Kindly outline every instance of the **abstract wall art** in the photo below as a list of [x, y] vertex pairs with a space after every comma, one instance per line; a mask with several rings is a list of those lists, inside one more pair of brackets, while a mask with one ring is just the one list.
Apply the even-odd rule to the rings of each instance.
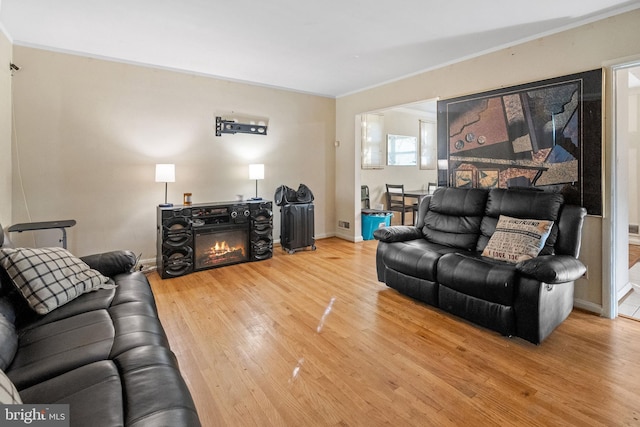
[[438, 101], [438, 166], [446, 165], [446, 171], [439, 170], [439, 186], [460, 186], [482, 188], [501, 188], [524, 187], [563, 193], [567, 203], [584, 206], [590, 215], [602, 215], [602, 69], [445, 100]]

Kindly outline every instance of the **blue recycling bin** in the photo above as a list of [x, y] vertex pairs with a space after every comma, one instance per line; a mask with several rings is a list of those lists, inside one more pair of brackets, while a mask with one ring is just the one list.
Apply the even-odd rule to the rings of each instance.
[[361, 216], [362, 231], [362, 235], [364, 240], [373, 240], [373, 233], [376, 229], [388, 226], [390, 226], [391, 220], [393, 213], [386, 211], [367, 210], [363, 210]]

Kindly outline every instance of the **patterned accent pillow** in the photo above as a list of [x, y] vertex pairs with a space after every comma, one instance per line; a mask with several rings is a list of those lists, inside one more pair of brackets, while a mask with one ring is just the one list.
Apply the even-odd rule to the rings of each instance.
[[64, 249], [59, 247], [34, 249], [20, 248], [16, 249], [6, 248], [0, 250], [0, 263], [6, 270], [9, 276], [33, 310], [40, 314], [45, 314], [87, 292], [103, 288], [114, 288], [114, 284], [106, 283], [110, 280]]
[[506, 262], [515, 263], [529, 259], [535, 258], [539, 254], [551, 232], [554, 222], [549, 220], [521, 219], [500, 215], [495, 231], [481, 254], [483, 256]]
[[21, 404], [23, 403], [14, 385], [9, 378], [5, 375], [4, 371], [0, 371], [0, 404], [5, 404], [9, 405], [14, 404]]

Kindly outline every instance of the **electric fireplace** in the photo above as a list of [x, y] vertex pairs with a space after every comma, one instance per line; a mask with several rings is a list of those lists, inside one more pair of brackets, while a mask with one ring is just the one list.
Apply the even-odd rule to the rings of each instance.
[[198, 227], [195, 231], [195, 253], [194, 251], [195, 270], [205, 269], [243, 262], [249, 261], [249, 228], [247, 224], [240, 225], [213, 226]]
[[185, 206], [157, 207], [157, 268], [162, 278], [172, 278], [198, 271], [238, 263], [265, 260], [273, 256], [273, 242], [272, 233], [273, 225], [272, 202], [264, 200], [251, 200], [239, 202], [215, 202]]

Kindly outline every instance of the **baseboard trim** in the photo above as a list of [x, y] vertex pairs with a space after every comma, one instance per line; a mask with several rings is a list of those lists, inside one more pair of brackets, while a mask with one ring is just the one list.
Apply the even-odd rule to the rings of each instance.
[[352, 242], [357, 242], [362, 241], [362, 237], [361, 235], [356, 237], [357, 236], [351, 235], [353, 234], [342, 233], [340, 229], [335, 233], [335, 237]]
[[601, 305], [596, 304], [592, 302], [579, 299], [574, 299], [574, 307], [577, 308], [597, 314], [601, 316], [602, 316], [603, 309]]
[[617, 291], [617, 301], [620, 302], [620, 301], [626, 294], [632, 290], [632, 286], [631, 282], [628, 282], [624, 287]]
[[150, 258], [148, 259], [140, 259], [138, 262], [138, 268], [142, 267], [140, 271], [147, 273], [146, 272], [156, 271], [157, 267], [157, 262], [156, 258]]

